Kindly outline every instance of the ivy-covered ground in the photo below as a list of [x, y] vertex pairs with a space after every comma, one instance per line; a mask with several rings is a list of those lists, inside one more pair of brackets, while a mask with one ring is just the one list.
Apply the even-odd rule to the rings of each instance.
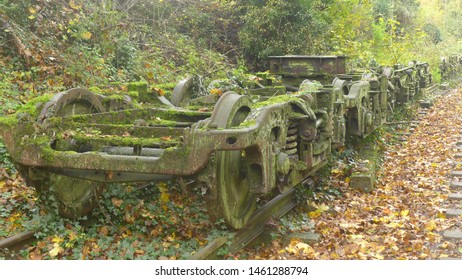
[[77, 220], [70, 220], [59, 216], [51, 196], [45, 201], [37, 197], [33, 188], [27, 187], [3, 154], [3, 164], [0, 170], [0, 238], [4, 238], [25, 230], [32, 230], [36, 232], [37, 240], [19, 252], [0, 251], [0, 259], [152, 259], [185, 259], [209, 241], [226, 233], [222, 230], [224, 225], [220, 221], [213, 225], [209, 220], [202, 200], [195, 198], [197, 192], [192, 187], [189, 191], [175, 182], [162, 182], [140, 185], [132, 185], [114, 184], [109, 186], [102, 195], [99, 206], [87, 217]]

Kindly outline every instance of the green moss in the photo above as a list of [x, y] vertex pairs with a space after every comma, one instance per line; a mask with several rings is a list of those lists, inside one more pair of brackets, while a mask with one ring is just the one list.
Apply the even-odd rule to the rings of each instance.
[[107, 135], [91, 135], [87, 134], [83, 135], [81, 134], [77, 134], [72, 137], [78, 142], [90, 144], [94, 148], [96, 148], [108, 145], [125, 146], [135, 146], [133, 145], [149, 146], [156, 145], [160, 143], [164, 143], [166, 144], [170, 143], [172, 144], [177, 142], [176, 139], [167, 140], [159, 138], [148, 138], [126, 137], [115, 136], [111, 135], [109, 138]]
[[251, 120], [247, 120], [243, 122], [238, 126], [240, 127], [251, 127], [256, 125], [257, 124], [256, 119], [249, 119]]
[[93, 86], [91, 87], [89, 87], [88, 90], [93, 92], [96, 93], [101, 93], [99, 94], [103, 93], [102, 89], [98, 88], [100, 87]]
[[33, 99], [28, 102], [18, 109], [15, 115], [22, 113], [24, 113], [28, 114], [33, 117], [37, 117], [39, 113], [39, 108], [40, 108], [47, 102], [51, 99], [53, 95], [51, 94], [47, 94], [40, 96]]
[[3, 128], [4, 126], [6, 130], [7, 128], [8, 129], [15, 126], [19, 123], [18, 122], [16, 115], [10, 115], [12, 116], [4, 117], [0, 117], [0, 126], [1, 130], [5, 129]]
[[123, 100], [124, 98], [124, 96], [122, 95], [116, 94], [114, 94], [107, 97], [111, 100]]
[[133, 98], [138, 98], [139, 94], [138, 91], [128, 91], [127, 94], [128, 95]]
[[157, 125], [171, 127], [175, 127], [177, 123], [178, 122], [168, 120], [160, 119], [155, 119], [154, 121], [150, 122], [152, 125]]
[[213, 106], [201, 106], [195, 105], [191, 105], [184, 108], [187, 110], [194, 111], [199, 111], [201, 109], [208, 108], [210, 112], [213, 110]]
[[37, 138], [27, 140], [27, 145], [34, 145], [42, 149], [40, 154], [42, 159], [47, 162], [53, 162], [55, 151], [50, 147], [51, 139], [47, 136], [41, 136], [39, 137], [35, 137]]
[[296, 96], [290, 95], [276, 95], [278, 96], [274, 96], [264, 101], [258, 102], [253, 105], [252, 108], [260, 108], [280, 103], [285, 103], [289, 101], [301, 100]]
[[9, 129], [13, 127], [18, 125], [18, 116], [25, 114], [31, 115], [30, 116], [35, 119], [38, 115], [43, 105], [51, 99], [53, 95], [51, 94], [46, 94], [41, 96], [40, 96], [33, 99], [19, 108], [15, 113], [9, 116], [4, 117], [0, 117], [0, 127], [3, 131], [3, 129]]
[[148, 87], [147, 83], [143, 81], [138, 81], [140, 82], [132, 82], [128, 84], [128, 92], [133, 91], [139, 92], [137, 93], [141, 95], [148, 93]]
[[166, 83], [164, 84], [157, 84], [156, 87], [164, 90], [173, 90], [176, 85], [175, 83]]

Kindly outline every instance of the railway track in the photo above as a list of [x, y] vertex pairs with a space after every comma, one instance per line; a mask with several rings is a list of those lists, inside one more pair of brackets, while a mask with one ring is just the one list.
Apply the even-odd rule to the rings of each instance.
[[[460, 248], [462, 244], [462, 141], [458, 141], [455, 146], [455, 150], [453, 166], [453, 171], [449, 174], [451, 181], [449, 187], [450, 191], [446, 202], [447, 208], [445, 214], [447, 218], [452, 218], [456, 220], [455, 224], [450, 228], [444, 231], [442, 235], [443, 240], [450, 243], [455, 244]], [[462, 259], [462, 253], [459, 249], [458, 251], [449, 249], [448, 247], [447, 252], [448, 257], [443, 257], [440, 259], [455, 259], [459, 260]]]
[[[294, 190], [289, 191], [289, 192], [282, 194], [272, 200], [259, 210], [247, 225], [239, 231], [234, 232], [227, 237], [221, 237], [214, 240], [204, 247], [190, 258], [192, 260], [215, 259], [220, 258], [219, 251], [223, 250], [229, 254], [234, 254], [248, 245], [262, 233], [266, 228], [269, 221], [281, 218], [285, 214], [295, 207], [296, 203], [293, 196]], [[395, 133], [395, 136], [398, 141], [407, 141], [408, 137], [413, 133], [415, 128], [419, 125], [421, 120], [428, 112], [428, 107], [424, 105], [420, 104], [420, 108], [415, 119], [410, 121], [400, 122], [390, 122], [389, 125], [405, 126], [404, 130]], [[462, 202], [462, 194], [457, 194], [457, 199]], [[434, 94], [437, 87], [431, 87], [431, 93]], [[460, 158], [462, 162], [462, 140], [460, 146], [461, 153]], [[462, 232], [459, 232], [460, 237], [462, 240]], [[462, 209], [458, 210], [462, 215]], [[460, 187], [462, 191], [462, 181]], [[462, 179], [462, 170], [460, 174]]]
[[26, 245], [36, 240], [35, 235], [34, 237], [35, 232], [29, 231], [25, 231], [2, 240], [0, 240], [0, 257], [2, 257], [6, 259], [16, 259], [15, 257], [16, 253]]
[[294, 195], [296, 189], [292, 189], [284, 193], [280, 194], [267, 203], [257, 211], [246, 225], [241, 230], [233, 232], [227, 236], [218, 238], [214, 240], [197, 252], [189, 259], [194, 260], [215, 259], [220, 258], [219, 252], [225, 252], [228, 254], [235, 254], [254, 240], [267, 229], [272, 221], [280, 218], [297, 205]]

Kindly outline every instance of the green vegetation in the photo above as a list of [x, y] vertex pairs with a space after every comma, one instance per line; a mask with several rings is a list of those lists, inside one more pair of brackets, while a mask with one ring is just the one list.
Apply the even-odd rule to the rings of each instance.
[[[438, 65], [440, 57], [462, 52], [462, 4], [455, 0], [295, 0], [291, 1], [275, 0], [103, 0], [99, 1], [81, 0], [2, 0], [0, 6], [0, 133], [29, 115], [34, 119], [40, 111], [40, 106], [55, 93], [75, 87], [83, 87], [108, 96], [107, 103], [121, 101], [124, 94], [145, 100], [152, 94], [169, 96], [177, 82], [186, 76], [198, 75], [205, 84], [213, 80], [242, 81], [241, 87], [248, 89], [256, 88], [261, 81], [244, 73], [267, 70], [267, 56], [293, 54], [318, 55], [347, 55], [349, 69], [367, 67], [373, 58], [381, 65], [405, 64], [412, 59], [430, 62], [434, 80], [439, 81]], [[31, 259], [132, 259], [185, 258], [209, 239], [222, 234], [222, 222], [211, 226], [202, 204], [183, 189], [174, 184], [158, 184], [147, 187], [121, 184], [107, 188], [95, 213], [76, 222], [60, 218], [38, 203], [33, 188], [28, 187], [17, 173], [4, 145], [0, 141], [0, 238], [25, 229], [39, 229], [41, 241], [21, 252], [20, 258]], [[145, 139], [134, 137], [116, 137], [108, 140], [98, 131], [90, 135], [81, 131], [73, 136], [77, 140], [89, 140], [100, 145], [111, 143], [126, 145], [175, 141], [175, 139]], [[211, 108], [196, 106], [197, 112], [163, 110], [147, 121], [151, 124], [170, 126], [186, 117], [198, 117], [210, 114]], [[341, 162], [333, 162], [323, 171], [332, 184], [344, 185], [351, 174], [351, 167]], [[298, 192], [300, 200], [310, 196], [312, 201], [322, 202], [322, 198], [335, 199], [342, 191], [325, 183], [316, 191]], [[125, 112], [126, 123], [119, 126], [121, 136], [138, 119], [145, 119], [135, 110]], [[280, 95], [255, 104], [256, 108], [290, 100], [299, 100], [296, 96]], [[53, 154], [47, 137], [38, 135], [33, 144], [46, 148], [44, 158], [52, 161]], [[308, 217], [320, 215], [326, 208], [321, 203], [309, 211]], [[396, 113], [403, 119], [411, 114], [416, 108], [404, 107]], [[107, 124], [118, 118], [118, 112], [99, 117]], [[69, 126], [78, 121], [87, 122], [88, 116], [69, 117]], [[353, 151], [338, 151], [340, 158], [351, 159]], [[241, 127], [252, 127], [256, 120], [242, 122]], [[257, 75], [264, 80], [274, 79], [263, 72]], [[296, 229], [288, 219], [286, 227]], [[272, 84], [280, 84], [279, 80], [271, 80]]]
[[[380, 64], [407, 63], [411, 58], [430, 62], [434, 76], [438, 78], [438, 64], [440, 57], [460, 51], [460, 2], [453, 0], [443, 2], [435, 0], [323, 0], [306, 1], [254, 0], [192, 0], [185, 2], [174, 0], [103, 1], [77, 0], [61, 0], [53, 1], [33, 0], [17, 1], [5, 0], [0, 5], [0, 17], [3, 28], [0, 37], [3, 43], [0, 47], [0, 102], [3, 114], [11, 114], [22, 104], [34, 97], [46, 93], [53, 93], [76, 86], [95, 87], [110, 84], [126, 84], [133, 81], [154, 86], [165, 91], [164, 84], [171, 85], [188, 75], [197, 75], [211, 79], [221, 79], [231, 75], [238, 76], [244, 72], [267, 69], [266, 58], [271, 55], [300, 54], [340, 54], [349, 56], [349, 67], [366, 67], [373, 57]], [[135, 91], [142, 95], [139, 90], [129, 86], [128, 92]]]

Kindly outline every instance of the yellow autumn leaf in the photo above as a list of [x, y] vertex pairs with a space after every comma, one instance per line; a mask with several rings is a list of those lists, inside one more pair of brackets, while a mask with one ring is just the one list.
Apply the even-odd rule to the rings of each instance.
[[131, 224], [134, 223], [135, 219], [133, 216], [128, 213], [127, 212], [124, 216], [124, 219], [126, 222]]
[[404, 217], [408, 216], [409, 214], [409, 210], [405, 209], [407, 210], [402, 210], [400, 213], [401, 216]]
[[38, 11], [33, 7], [29, 7], [28, 9], [31, 14], [34, 14]]
[[286, 251], [293, 254], [300, 253], [306, 254], [313, 253], [314, 251], [314, 249], [309, 245], [303, 242], [296, 242], [298, 243], [292, 242], [295, 240], [292, 240], [288, 247], [287, 246]]
[[0, 189], [3, 189], [5, 185], [5, 181], [0, 181]]
[[152, 90], [156, 92], [159, 96], [164, 96], [165, 94], [164, 90], [160, 88], [153, 87]]
[[76, 4], [74, 0], [71, 0], [69, 3], [69, 5], [72, 9], [77, 10], [78, 10], [83, 6], [80, 4]]
[[162, 192], [160, 196], [160, 198], [161, 202], [165, 203], [169, 201], [169, 194], [166, 192]]
[[320, 217], [322, 213], [328, 210], [329, 210], [329, 206], [325, 205], [326, 204], [322, 204], [319, 206], [314, 205], [318, 208], [314, 211], [308, 212], [308, 216], [313, 219]]
[[81, 34], [83, 35], [81, 35], [83, 39], [89, 40], [92, 36], [92, 33], [88, 31], [83, 33]]
[[127, 229], [128, 230], [126, 230], [122, 233], [122, 237], [124, 238], [128, 237], [132, 235], [132, 231]]
[[169, 189], [167, 189], [167, 184], [164, 182], [159, 182], [158, 181], [157, 186], [160, 192], [165, 192]]
[[175, 241], [176, 235], [177, 234], [173, 233], [171, 235], [166, 237], [166, 240], [170, 242], [171, 242]]
[[430, 222], [426, 223], [425, 228], [426, 231], [432, 231], [436, 229], [436, 225], [435, 221], [431, 220], [433, 221], [428, 221]]
[[76, 239], [77, 237], [77, 235], [74, 231], [70, 231], [69, 234], [69, 241], [72, 241]]
[[441, 219], [445, 219], [446, 217], [446, 215], [444, 213], [440, 212], [437, 214], [437, 218]]
[[52, 242], [55, 243], [60, 243], [64, 241], [64, 239], [58, 236], [54, 236], [52, 239]]
[[64, 250], [58, 243], [54, 243], [56, 244], [53, 244], [53, 250], [52, 248], [49, 252], [50, 257], [55, 257], [59, 254], [65, 251]]
[[210, 90], [210, 94], [215, 95], [221, 96], [223, 92], [221, 89], [217, 88], [214, 88]]

